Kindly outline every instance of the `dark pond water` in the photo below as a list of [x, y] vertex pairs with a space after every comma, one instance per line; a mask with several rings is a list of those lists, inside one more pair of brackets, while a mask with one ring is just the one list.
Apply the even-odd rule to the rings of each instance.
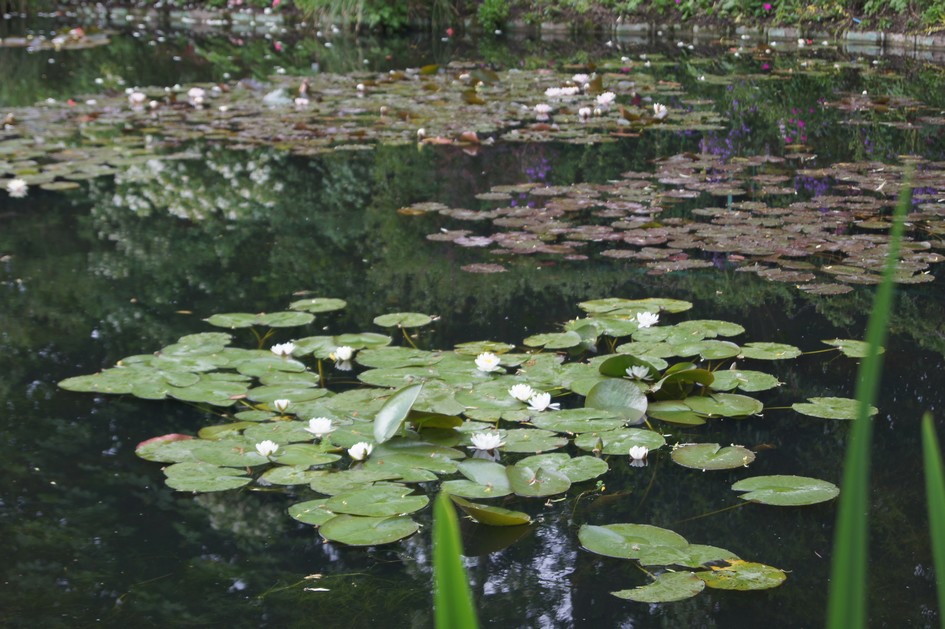
[[[456, 146], [381, 145], [371, 151], [337, 151], [309, 157], [266, 146], [239, 149], [217, 141], [187, 140], [151, 157], [62, 192], [32, 188], [24, 200], [0, 193], [0, 358], [3, 442], [0, 525], [5, 552], [0, 606], [7, 626], [427, 627], [431, 625], [430, 541], [426, 530], [398, 544], [361, 549], [322, 542], [316, 530], [286, 516], [287, 505], [315, 496], [307, 489], [189, 494], [167, 489], [160, 465], [136, 458], [135, 444], [159, 434], [194, 431], [217, 419], [184, 403], [64, 392], [55, 383], [112, 365], [122, 357], [156, 350], [183, 335], [211, 329], [202, 319], [216, 312], [281, 310], [299, 292], [347, 299], [348, 309], [318, 321], [317, 334], [376, 329], [371, 320], [384, 312], [417, 311], [442, 317], [419, 338], [430, 349], [484, 339], [514, 343], [579, 316], [578, 301], [607, 297], [668, 297], [692, 301], [695, 308], [674, 318], [722, 319], [744, 325], [747, 340], [783, 342], [818, 351], [824, 338], [861, 338], [873, 290], [865, 284], [837, 296], [809, 294], [719, 260], [713, 267], [657, 275], [641, 262], [591, 254], [579, 261], [552, 254], [498, 256], [426, 236], [467, 226], [449, 216], [398, 214], [398, 209], [433, 200], [455, 208], [492, 209], [496, 203], [475, 197], [497, 185], [604, 183], [629, 170], [654, 172], [654, 159], [703, 150], [723, 165], [754, 156], [791, 154], [783, 127], [804, 119], [811, 166], [851, 162], [898, 163], [901, 154], [941, 162], [945, 148], [941, 125], [901, 126], [907, 108], [861, 114], [816, 105], [866, 91], [919, 100], [942, 114], [941, 70], [883, 58], [879, 66], [827, 50], [815, 58], [842, 65], [838, 72], [773, 82], [741, 77], [724, 85], [699, 85], [699, 74], [756, 71], [718, 48], [707, 57], [668, 56], [666, 80], [685, 82], [693, 97], [711, 99], [722, 129], [669, 131], [600, 144], [499, 142], [470, 152]], [[669, 442], [741, 443], [759, 452], [750, 470], [702, 472], [679, 467], [664, 448], [640, 469], [615, 456], [602, 494], [588, 482], [549, 502], [510, 499], [502, 505], [530, 513], [538, 522], [516, 541], [463, 523], [468, 566], [483, 624], [507, 627], [811, 627], [823, 624], [836, 502], [795, 509], [741, 504], [728, 487], [747, 475], [798, 474], [838, 482], [849, 425], [776, 409], [812, 396], [852, 396], [856, 362], [830, 352], [766, 365], [785, 385], [766, 397], [763, 417], [715, 421], [698, 428], [664, 426]], [[933, 626], [938, 623], [923, 495], [918, 419], [924, 411], [942, 412], [945, 295], [939, 280], [900, 287], [876, 415], [871, 514], [870, 611], [873, 626]], [[0, 47], [0, 110], [47, 99], [84, 98], [103, 89], [96, 78], [144, 86], [269, 75], [279, 65], [294, 75], [320, 68], [379, 70], [473, 57], [475, 50], [422, 41], [372, 42], [323, 50], [302, 42], [278, 59], [267, 39], [202, 38], [166, 33], [162, 43], [124, 33], [102, 48], [46, 54]], [[672, 528], [694, 543], [717, 545], [789, 573], [781, 588], [757, 592], [707, 591], [688, 601], [653, 606], [619, 600], [608, 593], [646, 583], [646, 575], [632, 562], [602, 558], [579, 548], [578, 525], [635, 522]], [[525, 41], [509, 48], [490, 43], [477, 54], [494, 62], [585, 61], [607, 49], [600, 43], [574, 48]], [[464, 265], [501, 261], [505, 273], [468, 273]], [[803, 199], [826, 194], [788, 172]], [[934, 227], [912, 237], [942, 248]], [[923, 190], [924, 203], [940, 203], [945, 189]], [[694, 207], [693, 202], [672, 208], [678, 218]]]

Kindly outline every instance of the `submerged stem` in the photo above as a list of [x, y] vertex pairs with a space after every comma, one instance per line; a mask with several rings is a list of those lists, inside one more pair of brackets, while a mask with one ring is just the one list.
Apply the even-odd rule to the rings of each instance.
[[676, 521], [672, 523], [674, 525], [695, 520], [714, 515], [727, 511], [742, 507], [750, 503], [746, 501], [720, 509], [695, 516]]

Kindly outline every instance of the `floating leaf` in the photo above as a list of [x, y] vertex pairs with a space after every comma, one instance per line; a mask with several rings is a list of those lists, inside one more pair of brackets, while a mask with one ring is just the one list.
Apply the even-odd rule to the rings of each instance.
[[[867, 356], [868, 344], [862, 341], [847, 339], [833, 339], [822, 341], [826, 344], [838, 348], [846, 356], [854, 358], [864, 358]], [[880, 354], [884, 353], [885, 349], [880, 346], [879, 351]]]
[[335, 495], [327, 501], [326, 506], [331, 512], [362, 516], [379, 517], [410, 514], [423, 508], [428, 504], [429, 500], [426, 495], [412, 495], [412, 490], [404, 487], [384, 486], [375, 486]]
[[685, 467], [704, 470], [715, 470], [732, 469], [749, 465], [755, 458], [755, 453], [742, 446], [734, 446], [723, 447], [718, 444], [684, 444], [673, 448], [671, 456], [674, 462]]
[[648, 429], [625, 428], [619, 430], [597, 433], [584, 433], [575, 438], [574, 443], [578, 448], [588, 451], [595, 451], [600, 445], [602, 454], [615, 455], [628, 455], [630, 447], [643, 446], [652, 451], [665, 445], [665, 438], [660, 434]]
[[566, 445], [568, 440], [551, 431], [536, 429], [516, 429], [506, 431], [503, 435], [505, 443], [501, 450], [508, 452], [529, 453], [539, 453], [557, 449]]
[[295, 520], [308, 524], [320, 526], [332, 518], [336, 515], [326, 508], [327, 499], [317, 499], [294, 504], [288, 508], [288, 514]]
[[533, 468], [525, 466], [515, 466], [506, 469], [512, 489], [516, 495], [527, 497], [542, 497], [562, 493], [570, 488], [571, 482], [566, 475], [558, 471], [547, 469], [543, 467]]
[[[794, 410], [805, 415], [828, 419], [846, 419], [851, 420], [856, 419], [858, 403], [855, 399], [835, 397], [815, 397], [808, 399], [808, 403], [795, 403], [791, 405]], [[869, 406], [869, 414], [874, 415], [879, 411], [876, 407]]]
[[548, 349], [565, 349], [575, 347], [581, 344], [583, 339], [577, 332], [569, 331], [570, 332], [540, 334], [527, 337], [523, 342], [527, 347], [545, 347]]
[[732, 490], [749, 492], [738, 496], [745, 500], [771, 505], [782, 506], [800, 506], [814, 504], [831, 500], [839, 494], [839, 490], [836, 485], [822, 480], [807, 477], [784, 475], [774, 475], [746, 478], [732, 485]]
[[180, 462], [164, 468], [167, 486], [180, 491], [207, 492], [221, 491], [242, 487], [249, 483], [252, 479], [245, 475], [242, 470], [229, 467], [221, 467], [203, 462]]
[[711, 417], [742, 417], [759, 414], [765, 408], [760, 401], [750, 397], [737, 394], [721, 393], [714, 393], [708, 396], [688, 397], [683, 402], [697, 413]]
[[663, 603], [684, 600], [700, 593], [705, 587], [705, 582], [693, 573], [689, 572], [665, 572], [656, 576], [653, 582], [647, 585], [627, 590], [616, 591], [610, 593], [619, 598], [645, 603]]
[[802, 354], [801, 350], [794, 346], [780, 343], [760, 342], [753, 342], [743, 345], [741, 355], [745, 358], [750, 358], [764, 360], [780, 360], [796, 358]]
[[625, 418], [628, 423], [641, 423], [647, 408], [647, 398], [640, 386], [635, 383], [622, 379], [608, 379], [597, 384], [589, 391], [585, 400], [585, 406], [604, 410]]
[[507, 509], [474, 503], [452, 494], [450, 497], [457, 506], [478, 523], [493, 526], [517, 526], [531, 524], [531, 517], [527, 514]]
[[586, 481], [597, 477], [607, 472], [609, 467], [606, 461], [592, 456], [581, 456], [573, 458], [569, 455], [564, 453], [549, 453], [527, 457], [517, 462], [516, 466], [528, 467], [534, 469], [540, 467], [560, 472], [569, 478], [572, 484]]
[[297, 310], [315, 314], [340, 310], [346, 307], [347, 303], [345, 300], [332, 298], [309, 298], [292, 302], [288, 307], [292, 310]]
[[774, 588], [780, 585], [786, 578], [785, 573], [779, 569], [759, 563], [747, 562], [738, 560], [727, 566], [715, 567], [707, 571], [697, 572], [696, 576], [703, 580], [708, 587], [716, 589], [731, 590], [757, 590]]
[[390, 397], [374, 418], [374, 441], [379, 444], [388, 440], [397, 432], [420, 393], [423, 385], [417, 384], [402, 389]]
[[714, 380], [710, 388], [716, 391], [728, 391], [736, 388], [748, 392], [755, 392], [767, 390], [780, 386], [781, 382], [775, 377], [764, 372], [748, 370], [728, 370], [713, 371]]
[[334, 517], [320, 526], [319, 532], [324, 539], [354, 546], [370, 546], [391, 543], [412, 535], [419, 529], [419, 524], [408, 517], [368, 517], [343, 514]]
[[688, 546], [688, 542], [681, 536], [673, 531], [650, 525], [620, 523], [601, 526], [591, 525], [582, 525], [578, 534], [582, 546], [589, 551], [606, 556], [620, 558], [635, 559], [648, 552], [660, 547], [683, 549]]
[[702, 425], [706, 423], [705, 417], [695, 412], [683, 401], [671, 400], [663, 401], [651, 402], [648, 407], [648, 416], [669, 423], [684, 425]]
[[392, 313], [378, 316], [372, 321], [377, 325], [381, 327], [388, 327], [411, 328], [422, 327], [431, 323], [434, 320], [430, 316], [425, 314], [412, 312], [402, 312], [398, 313]]
[[596, 409], [584, 408], [582, 409], [567, 409], [551, 413], [541, 413], [531, 418], [530, 423], [539, 428], [572, 434], [587, 432], [601, 432], [613, 430], [621, 427], [626, 423], [624, 419], [616, 416], [609, 412]]

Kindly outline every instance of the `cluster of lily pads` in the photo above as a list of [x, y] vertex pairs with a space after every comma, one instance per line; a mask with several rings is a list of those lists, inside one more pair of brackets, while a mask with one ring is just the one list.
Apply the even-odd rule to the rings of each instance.
[[[493, 340], [462, 343], [447, 351], [415, 348], [416, 329], [432, 324], [436, 317], [409, 311], [378, 316], [374, 324], [401, 333], [405, 345], [395, 346], [393, 336], [373, 331], [325, 336], [301, 336], [265, 347], [273, 330], [303, 326], [347, 304], [336, 298], [308, 298], [296, 301], [285, 312], [216, 314], [205, 320], [214, 327], [251, 331], [259, 346], [255, 349], [234, 348], [230, 331], [190, 334], [154, 353], [131, 356], [98, 373], [66, 379], [59, 384], [66, 390], [129, 395], [145, 399], [171, 398], [200, 405], [228, 419], [190, 434], [166, 434], [140, 443], [135, 452], [144, 459], [163, 463], [167, 485], [179, 491], [197, 492], [285, 487], [290, 495], [306, 498], [288, 507], [291, 518], [316, 526], [324, 539], [357, 546], [391, 543], [415, 533], [420, 526], [410, 515], [427, 506], [433, 481], [473, 520], [486, 526], [525, 526], [533, 523], [529, 514], [477, 502], [505, 497], [548, 498], [604, 476], [615, 465], [641, 466], [667, 443], [664, 431], [674, 426], [692, 427], [723, 418], [745, 418], [761, 414], [765, 404], [753, 395], [780, 386], [776, 377], [745, 365], [797, 358], [802, 350], [782, 343], [729, 341], [745, 329], [726, 321], [690, 319], [667, 325], [666, 318], [691, 309], [691, 303], [672, 299], [597, 299], [579, 304], [586, 316], [567, 322], [562, 331], [528, 336], [520, 348]], [[688, 544], [674, 533], [646, 525], [583, 526], [580, 541], [591, 552], [637, 560], [648, 566], [704, 568], [695, 577], [711, 587], [758, 588], [775, 586], [785, 577], [779, 570], [740, 560], [730, 551]], [[805, 505], [832, 499], [839, 490], [829, 482], [797, 476], [757, 476], [743, 479], [731, 487], [745, 500], [774, 505]], [[675, 443], [669, 456], [679, 465], [704, 471], [750, 466], [756, 453], [740, 445]], [[853, 419], [855, 402], [845, 398], [814, 398], [793, 407], [799, 413], [824, 418]], [[862, 355], [862, 342], [833, 338], [826, 342], [848, 356]], [[630, 598], [652, 596], [652, 589]]]
[[[602, 184], [547, 185], [537, 182], [496, 186], [478, 195], [482, 209], [453, 208], [437, 202], [421, 202], [399, 210], [405, 215], [437, 214], [473, 225], [466, 229], [442, 229], [429, 235], [429, 240], [451, 242], [466, 248], [481, 248], [500, 260], [525, 255], [555, 256], [578, 261], [594, 255], [639, 261], [653, 274], [722, 266], [755, 273], [769, 281], [788, 282], [811, 294], [837, 294], [851, 291], [853, 284], [878, 284], [886, 254], [890, 212], [903, 181], [904, 165], [836, 164], [826, 168], [796, 170], [794, 175], [822, 182], [828, 193], [810, 198], [798, 195], [792, 175], [768, 172], [787, 160], [776, 156], [756, 156], [723, 166], [710, 154], [681, 154], [660, 159], [654, 172], [627, 171], [621, 178]], [[937, 250], [943, 247], [940, 203], [934, 195], [920, 197], [910, 219], [914, 237], [905, 240], [895, 282], [922, 283], [934, 280], [929, 267], [945, 259]], [[919, 160], [922, 169], [914, 175], [917, 189], [945, 190], [945, 171], [941, 164]], [[469, 266], [471, 272], [499, 272], [506, 268], [500, 264]], [[706, 201], [704, 206], [679, 212], [675, 207], [681, 202]]]

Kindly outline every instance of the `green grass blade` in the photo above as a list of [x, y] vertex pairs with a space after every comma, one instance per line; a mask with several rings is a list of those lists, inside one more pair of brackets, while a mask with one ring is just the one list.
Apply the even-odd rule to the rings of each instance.
[[474, 608], [465, 570], [461, 560], [462, 549], [457, 516], [449, 498], [445, 492], [441, 492], [434, 503], [434, 519], [432, 536], [433, 546], [435, 628], [440, 629], [477, 629], [478, 625], [476, 613]]
[[[828, 608], [827, 625], [829, 629], [860, 629], [866, 627], [867, 609], [868, 514], [869, 506], [869, 475], [872, 423], [869, 416], [869, 407], [876, 402], [882, 366], [878, 348], [884, 345], [893, 302], [893, 276], [897, 267], [900, 247], [904, 229], [904, 218], [911, 202], [911, 186], [907, 184], [903, 188], [894, 215], [889, 240], [889, 247], [883, 274], [868, 321], [866, 339], [868, 350], [859, 370], [855, 396], [858, 401], [857, 418], [853, 424], [845, 457], [841, 494], [835, 533]], [[911, 173], [907, 173], [906, 180], [911, 180]]]
[[926, 492], [933, 557], [937, 586], [940, 626], [945, 629], [945, 470], [942, 463], [941, 454], [931, 415], [927, 412], [922, 418], [922, 436], [924, 463], [926, 482]]

